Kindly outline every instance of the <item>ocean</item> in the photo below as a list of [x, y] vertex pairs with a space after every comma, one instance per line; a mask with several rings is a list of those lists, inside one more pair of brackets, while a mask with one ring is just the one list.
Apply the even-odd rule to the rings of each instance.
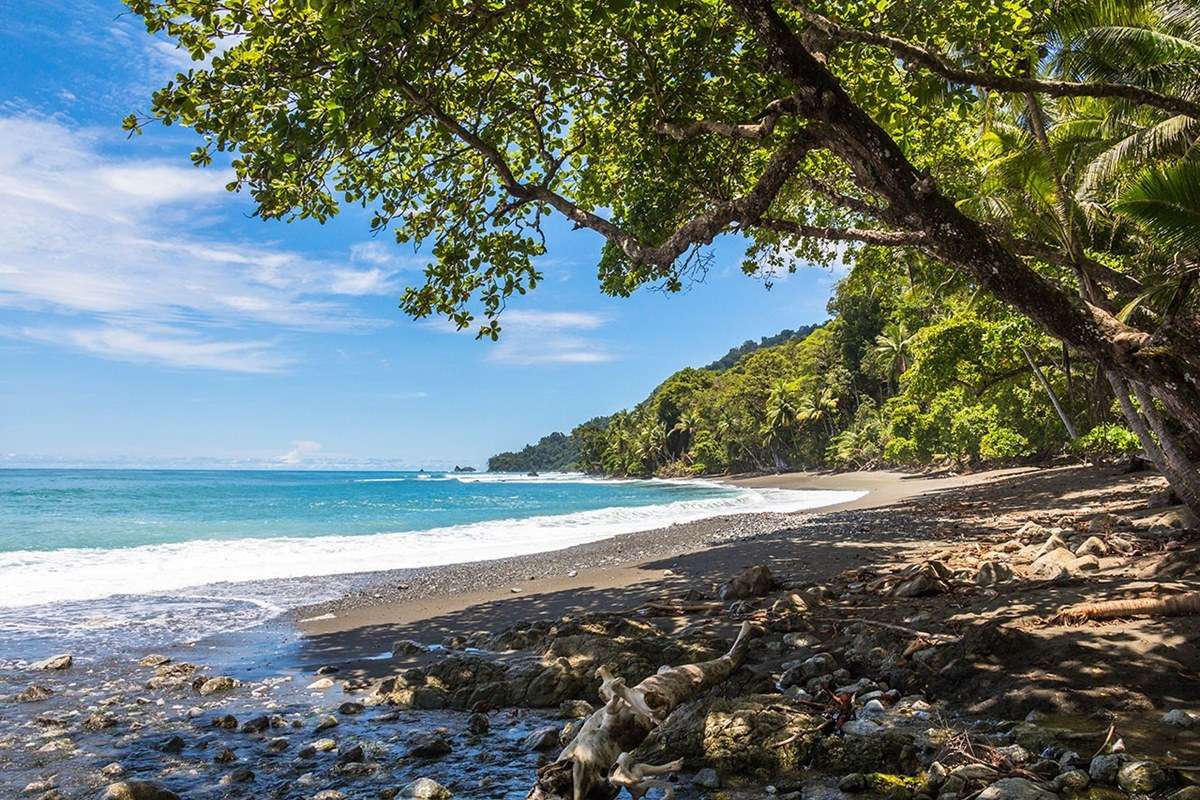
[[135, 638], [141, 648], [248, 628], [298, 606], [335, 597], [362, 582], [364, 573], [500, 558], [558, 549], [626, 533], [722, 515], [766, 511], [791, 512], [842, 502], [858, 493], [737, 488], [706, 481], [602, 480], [574, 474], [531, 476], [485, 473], [304, 471], [0, 469], [0, 659], [28, 659], [58, 649], [102, 649]]

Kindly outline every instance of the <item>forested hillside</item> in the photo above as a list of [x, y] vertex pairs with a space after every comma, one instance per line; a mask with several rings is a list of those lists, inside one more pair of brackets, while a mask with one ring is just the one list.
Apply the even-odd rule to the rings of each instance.
[[746, 340], [742, 345], [731, 348], [723, 357], [703, 367], [707, 370], [724, 370], [732, 367], [740, 360], [747, 355], [761, 349], [791, 341], [805, 338], [820, 326], [816, 325], [805, 325], [795, 330], [786, 329], [773, 336], [762, 336], [757, 343], [753, 340]]
[[488, 458], [488, 470], [510, 472], [547, 471], [559, 471], [574, 468], [579, 458], [579, 445], [575, 438], [560, 432], [555, 432], [541, 438], [536, 444], [526, 445], [521, 451], [500, 453]]

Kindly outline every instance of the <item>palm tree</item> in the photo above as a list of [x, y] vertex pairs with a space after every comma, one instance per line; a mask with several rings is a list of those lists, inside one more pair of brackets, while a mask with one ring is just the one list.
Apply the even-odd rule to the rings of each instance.
[[894, 379], [898, 385], [900, 376], [908, 369], [908, 353], [913, 336], [908, 334], [903, 323], [887, 325], [875, 339], [875, 353], [887, 364], [889, 389]]

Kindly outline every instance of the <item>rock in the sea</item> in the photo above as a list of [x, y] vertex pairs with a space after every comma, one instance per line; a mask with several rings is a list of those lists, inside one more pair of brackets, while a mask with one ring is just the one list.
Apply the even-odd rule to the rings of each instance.
[[81, 725], [85, 730], [94, 731], [99, 731], [111, 728], [117, 725], [118, 721], [116, 717], [110, 714], [102, 712], [96, 712], [84, 719]]
[[166, 665], [171, 663], [171, 659], [165, 655], [157, 654], [148, 654], [138, 661], [138, 665], [142, 667], [150, 667], [155, 668]]
[[108, 786], [104, 795], [104, 800], [180, 800], [179, 796], [160, 784], [148, 781], [122, 781]]
[[167, 753], [176, 754], [182, 752], [185, 746], [185, 742], [182, 737], [176, 735], [172, 735], [165, 740], [159, 745], [158, 749], [163, 752]]
[[538, 729], [530, 733], [525, 739], [523, 743], [526, 749], [532, 751], [543, 751], [553, 749], [559, 746], [560, 729], [554, 726], [547, 726]]
[[467, 723], [467, 728], [468, 732], [474, 735], [482, 735], [487, 733], [490, 728], [490, 721], [486, 714], [477, 712], [470, 716]]
[[421, 758], [433, 759], [442, 757], [452, 752], [452, 745], [447, 735], [439, 731], [418, 736], [409, 751], [409, 755]]
[[124, 767], [119, 762], [112, 762], [100, 769], [100, 775], [105, 778], [112, 779], [123, 777], [126, 771]]
[[222, 777], [219, 782], [222, 785], [228, 785], [238, 783], [244, 783], [253, 781], [255, 776], [254, 772], [250, 769], [246, 767], [240, 767], [233, 770]]
[[362, 763], [365, 759], [365, 752], [363, 747], [359, 744], [342, 748], [339, 752], [336, 760], [338, 764]]
[[999, 780], [984, 789], [978, 796], [978, 800], [1058, 800], [1058, 796], [1054, 793], [1039, 786], [1028, 779], [1017, 777], [1012, 777]]
[[337, 718], [331, 715], [326, 715], [319, 720], [314, 728], [315, 732], [318, 732], [337, 726], [339, 723]]
[[264, 715], [259, 715], [248, 720], [241, 725], [241, 732], [246, 733], [257, 734], [262, 733], [269, 729], [270, 725], [270, 720], [268, 716]]
[[336, 749], [337, 745], [336, 741], [331, 738], [323, 738], [313, 742], [308, 746], [317, 752], [328, 752]]
[[722, 602], [764, 596], [774, 587], [775, 581], [768, 567], [764, 565], [756, 565], [747, 568], [719, 588], [718, 595]]
[[325, 677], [316, 679], [305, 688], [316, 691], [323, 691], [333, 687], [334, 681], [327, 677]]
[[1118, 772], [1117, 783], [1122, 790], [1132, 794], [1149, 794], [1157, 791], [1167, 784], [1168, 778], [1165, 772], [1153, 761], [1132, 761], [1122, 765]]
[[585, 700], [577, 700], [569, 699], [563, 701], [559, 707], [559, 716], [564, 719], [583, 719], [591, 716], [594, 710], [591, 704]]
[[411, 798], [415, 800], [450, 800], [453, 796], [450, 790], [429, 778], [421, 777], [404, 786], [400, 791], [398, 797], [403, 798]]
[[54, 695], [54, 691], [49, 688], [38, 684], [33, 684], [13, 697], [14, 701], [23, 703], [43, 701]]
[[69, 654], [59, 654], [30, 665], [32, 669], [43, 670], [65, 670], [71, 667], [73, 662], [73, 657]]
[[340, 705], [338, 709], [339, 713], [346, 715], [356, 715], [361, 713], [364, 709], [364, 705], [357, 702], [345, 702]]
[[229, 691], [240, 686], [240, 682], [233, 678], [228, 676], [216, 676], [206, 680], [199, 685], [198, 692], [203, 696], [207, 696], [221, 692]]

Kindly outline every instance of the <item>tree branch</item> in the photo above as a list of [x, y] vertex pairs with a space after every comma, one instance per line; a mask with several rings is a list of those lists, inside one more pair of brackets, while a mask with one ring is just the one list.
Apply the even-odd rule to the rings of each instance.
[[679, 141], [695, 138], [705, 134], [714, 134], [736, 139], [762, 140], [770, 136], [780, 118], [785, 115], [796, 113], [800, 107], [801, 95], [795, 95], [775, 100], [766, 106], [755, 118], [758, 122], [740, 123], [733, 123], [711, 120], [701, 120], [683, 123], [661, 121], [655, 124], [655, 132]]
[[763, 218], [757, 222], [757, 227], [795, 237], [813, 238], [831, 241], [857, 242], [871, 245], [890, 246], [918, 246], [927, 241], [929, 236], [920, 231], [897, 231], [851, 228], [839, 228], [810, 225], [783, 219]]
[[1129, 84], [1071, 82], [999, 75], [965, 68], [952, 62], [943, 55], [890, 35], [846, 27], [808, 9], [796, 0], [789, 0], [791, 6], [799, 12], [805, 20], [833, 40], [874, 45], [886, 48], [900, 58], [921, 65], [951, 82], [1006, 92], [1039, 93], [1055, 97], [1077, 97], [1118, 98], [1200, 120], [1200, 104], [1188, 100]]

